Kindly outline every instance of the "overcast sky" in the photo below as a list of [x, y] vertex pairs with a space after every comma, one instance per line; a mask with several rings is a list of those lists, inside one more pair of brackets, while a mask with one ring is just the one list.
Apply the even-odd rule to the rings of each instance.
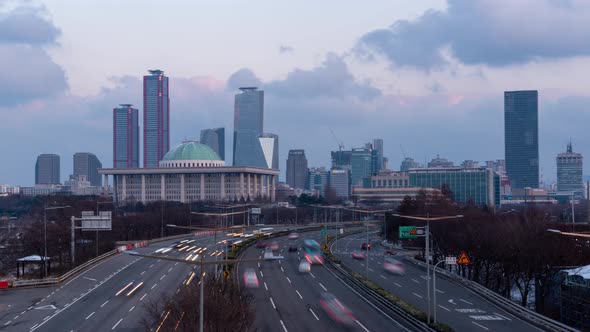
[[[556, 178], [555, 156], [572, 140], [574, 150], [590, 157], [590, 131], [586, 129], [590, 121], [590, 2], [584, 0], [370, 1], [211, 1], [86, 0], [11, 1], [0, 0], [0, 174], [0, 184], [33, 185], [36, 156], [41, 153], [61, 154], [62, 182], [72, 172], [73, 152], [94, 152], [106, 167], [112, 167], [112, 108], [121, 103], [131, 103], [142, 109], [142, 76], [150, 69], [163, 69], [170, 78], [172, 146], [187, 138], [197, 138], [202, 128], [226, 126], [227, 157], [230, 164], [233, 123], [233, 96], [241, 85], [256, 85], [265, 90], [265, 131], [280, 135], [280, 168], [285, 168], [288, 149], [304, 148], [311, 166], [330, 166], [329, 151], [339, 148], [330, 128], [347, 148], [360, 147], [373, 138], [382, 138], [391, 169], [398, 169], [404, 154], [423, 163], [439, 154], [458, 163], [466, 159], [484, 161], [504, 158], [503, 91], [539, 89], [540, 154], [543, 180], [550, 182]], [[590, 167], [586, 161], [584, 172], [589, 175]]]

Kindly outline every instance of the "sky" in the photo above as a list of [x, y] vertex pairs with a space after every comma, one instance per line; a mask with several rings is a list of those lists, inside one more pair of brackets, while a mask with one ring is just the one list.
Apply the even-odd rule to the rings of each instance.
[[[74, 152], [94, 152], [106, 167], [112, 167], [112, 109], [121, 103], [130, 103], [142, 110], [142, 77], [150, 69], [163, 69], [170, 78], [171, 128], [172, 146], [186, 139], [198, 139], [200, 129], [226, 126], [226, 155], [230, 157], [233, 126], [233, 96], [239, 86], [257, 86], [265, 91], [264, 131], [280, 135], [280, 168], [285, 168], [288, 149], [305, 149], [310, 166], [330, 166], [330, 150], [337, 150], [339, 140], [348, 148], [360, 147], [374, 138], [384, 138], [384, 155], [389, 158], [391, 169], [398, 169], [405, 155], [423, 163], [439, 155], [459, 163], [467, 159], [483, 161], [504, 158], [503, 92], [509, 90], [539, 90], [539, 129], [541, 173], [546, 184], [556, 180], [555, 158], [571, 139], [574, 151], [590, 156], [589, 138], [590, 105], [590, 2], [583, 0], [452, 0], [404, 1], [376, 0], [369, 2], [327, 0], [323, 1], [192, 1], [104, 0], [70, 1], [0, 0], [0, 184], [33, 185], [35, 160], [40, 153], [60, 154], [62, 181], [72, 173]], [[590, 165], [584, 164], [584, 174], [590, 174]]]

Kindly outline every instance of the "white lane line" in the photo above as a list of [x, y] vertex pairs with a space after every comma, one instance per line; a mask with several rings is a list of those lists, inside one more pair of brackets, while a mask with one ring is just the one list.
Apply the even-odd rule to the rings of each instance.
[[18, 315], [14, 317], [13, 320], [15, 320], [19, 318], [19, 315]]
[[32, 330], [36, 328], [39, 324], [36, 324], [29, 329]]
[[412, 278], [411, 280], [417, 283], [421, 283], [417, 280]]
[[144, 271], [139, 275], [143, 275], [146, 271]]
[[129, 312], [134, 311], [132, 310], [136, 307], [134, 306], [130, 308]]
[[282, 272], [285, 272], [282, 266], [280, 267]]
[[7, 322], [3, 325], [5, 326], [10, 324], [11, 322], [12, 324], [12, 320]]
[[323, 283], [319, 283], [320, 287], [322, 287], [324, 290], [325, 291], [327, 292], [328, 290], [321, 284]]
[[180, 289], [179, 287], [175, 293], [178, 294], [180, 290]]
[[141, 302], [147, 295], [147, 293], [145, 293], [140, 299]]
[[472, 305], [474, 304], [470, 302], [462, 299], [458, 299], [461, 301], [468, 304]]
[[101, 308], [105, 306], [109, 301], [108, 299], [106, 302], [105, 302], [100, 306]]
[[160, 278], [161, 281], [164, 277], [165, 278], [166, 275], [164, 275]]
[[509, 318], [494, 312], [495, 315], [505, 319], [509, 321], [511, 321], [511, 319]]
[[362, 266], [364, 266], [364, 264], [362, 263], [359, 264]]
[[446, 292], [436, 289], [437, 292], [444, 294]]
[[319, 319], [317, 315], [315, 314], [311, 308], [309, 308], [309, 310], [316, 319], [317, 320], [319, 321]]
[[316, 277], [312, 274], [314, 273], [309, 272], [309, 273], [312, 277], [313, 278], [315, 279]]
[[288, 332], [288, 331], [285, 326], [282, 320], [280, 320], [280, 322], [284, 331], [284, 332]]
[[386, 277], [380, 274], [380, 277], [384, 279], [388, 279]]
[[451, 310], [441, 305], [438, 305], [438, 307], [439, 307], [450, 312]]
[[261, 277], [264, 277], [263, 273], [264, 272], [260, 271], [259, 270]]
[[177, 262], [173, 265], [175, 266], [179, 263]]
[[259, 269], [261, 266], [261, 264], [259, 262], [258, 265]]
[[273, 297], [269, 297], [270, 299], [270, 301], [274, 309], [276, 310], [276, 307], [272, 298]]
[[155, 284], [150, 288], [153, 289], [157, 286], [157, 283]]
[[372, 272], [373, 272], [375, 271], [371, 268], [367, 269], [370, 270]]
[[290, 284], [292, 283], [290, 279], [288, 278], [290, 277], [286, 277], [286, 278]]
[[20, 313], [21, 315], [25, 313], [27, 311], [24, 311]]
[[418, 294], [413, 292], [412, 294], [422, 299], [423, 297], [422, 296]]
[[363, 328], [366, 332], [371, 332], [357, 320], [356, 319], [356, 323]]
[[44, 321], [50, 318], [52, 316], [48, 316], [43, 319]]
[[154, 265], [155, 264], [151, 264], [149, 268], [152, 268]]
[[121, 318], [112, 328], [113, 331], [119, 324], [123, 319]]
[[170, 273], [173, 268], [172, 267], [168, 270], [168, 273], [169, 271]]
[[298, 292], [298, 291], [297, 289], [296, 292], [300, 298], [302, 301], [303, 299], [302, 295]]
[[394, 282], [395, 285], [401, 288], [403, 286], [399, 284]]
[[472, 321], [472, 323], [486, 330], [490, 330], [488, 328], [484, 326]]
[[266, 291], [268, 291], [268, 288], [266, 282], [262, 282], [264, 283], [264, 288], [265, 286]]
[[85, 319], [87, 320], [93, 315], [94, 315], [95, 312], [92, 312], [92, 313], [88, 315]]
[[420, 276], [422, 279], [427, 280], [429, 279], [425, 276]]

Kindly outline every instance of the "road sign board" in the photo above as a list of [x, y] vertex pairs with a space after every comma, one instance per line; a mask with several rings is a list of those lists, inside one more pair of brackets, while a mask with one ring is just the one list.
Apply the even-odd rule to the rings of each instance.
[[326, 228], [322, 228], [321, 233], [322, 237], [325, 237], [326, 235]]
[[402, 239], [412, 239], [417, 237], [417, 230], [415, 226], [399, 226], [399, 238]]
[[467, 265], [471, 264], [471, 262], [465, 251], [462, 251], [460, 254], [458, 259], [457, 260], [457, 264], [462, 265]]
[[112, 222], [111, 211], [100, 211], [98, 216], [93, 214], [87, 213], [93, 211], [83, 211], [81, 221], [82, 231], [108, 231], [112, 230]]
[[231, 273], [227, 270], [225, 270], [224, 272], [224, 276], [227, 280], [229, 278], [230, 274]]
[[445, 257], [445, 264], [448, 265], [456, 265], [457, 263], [457, 258], [454, 256], [449, 256]]
[[250, 210], [251, 214], [261, 214], [261, 208], [251, 208]]

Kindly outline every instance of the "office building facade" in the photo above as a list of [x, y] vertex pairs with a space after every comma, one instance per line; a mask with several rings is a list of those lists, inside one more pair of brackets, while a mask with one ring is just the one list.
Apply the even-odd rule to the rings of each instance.
[[267, 167], [268, 165], [261, 147], [259, 138], [263, 131], [264, 101], [264, 92], [254, 87], [241, 87], [241, 93], [235, 94], [234, 113], [233, 161], [233, 166], [244, 166]]
[[204, 144], [208, 146], [216, 152], [221, 159], [225, 161], [225, 128], [214, 128], [212, 129], [207, 129], [201, 130], [200, 135], [200, 143]]
[[55, 154], [42, 154], [37, 157], [35, 168], [35, 185], [49, 185], [60, 184], [60, 156]]
[[318, 192], [320, 196], [325, 197], [328, 183], [329, 172], [323, 167], [313, 167], [309, 169], [308, 174], [307, 180], [308, 182], [307, 189], [312, 190]]
[[512, 190], [521, 190], [527, 187], [534, 188], [539, 188], [539, 152], [538, 129], [538, 91], [508, 91], [504, 93], [504, 113], [505, 135], [505, 158], [507, 175], [510, 181]]
[[409, 187], [409, 177], [407, 172], [395, 171], [383, 171], [372, 175], [369, 188], [398, 188]]
[[442, 168], [454, 167], [454, 163], [445, 158], [441, 158], [438, 154], [435, 159], [434, 157], [427, 165], [428, 168], [439, 168], [444, 167]]
[[130, 104], [122, 104], [118, 107], [113, 109], [113, 168], [139, 168], [140, 143], [139, 130], [139, 111]]
[[90, 186], [95, 186], [97, 187], [102, 185], [102, 177], [98, 173], [98, 169], [102, 168], [102, 165], [98, 158], [94, 154], [85, 152], [81, 152], [79, 153], [75, 153], [73, 157], [73, 178], [78, 178], [83, 175], [90, 184]]
[[334, 169], [345, 169], [350, 171], [352, 168], [351, 164], [352, 160], [352, 151], [348, 150], [341, 150], [339, 151], [331, 151], [331, 168]]
[[308, 168], [308, 162], [306, 158], [304, 150], [300, 149], [301, 150], [289, 150], [286, 168], [286, 183], [290, 186], [294, 188], [305, 189], [306, 187]]
[[372, 150], [367, 148], [352, 148], [351, 165], [351, 178], [353, 186], [363, 186], [363, 181], [371, 176], [372, 156]]
[[143, 165], [147, 168], [156, 168], [170, 148], [170, 106], [168, 77], [160, 70], [149, 70], [150, 75], [143, 76], [143, 87], [144, 107], [143, 120], [144, 124], [143, 128], [144, 134], [143, 139], [144, 143], [143, 148]]
[[259, 145], [261, 149], [264, 160], [264, 165], [261, 167], [265, 167], [275, 169], [279, 169], [279, 139], [278, 135], [274, 134], [267, 133], [259, 134]]
[[415, 159], [405, 157], [400, 166], [400, 171], [405, 172], [412, 168], [419, 168], [422, 166], [418, 163], [414, 160]]
[[556, 159], [557, 167], [557, 191], [560, 193], [573, 193], [576, 198], [584, 198], [583, 168], [583, 158], [581, 154], [573, 152], [571, 143], [568, 143], [566, 152], [558, 154]]
[[383, 144], [383, 139], [373, 139], [372, 148], [374, 150], [375, 156], [375, 160], [373, 161], [372, 172], [373, 174], [377, 173], [383, 169], [385, 168], [384, 165]]
[[350, 198], [350, 191], [351, 187], [350, 182], [350, 171], [345, 169], [332, 169], [329, 173], [329, 186], [340, 199], [347, 200]]

